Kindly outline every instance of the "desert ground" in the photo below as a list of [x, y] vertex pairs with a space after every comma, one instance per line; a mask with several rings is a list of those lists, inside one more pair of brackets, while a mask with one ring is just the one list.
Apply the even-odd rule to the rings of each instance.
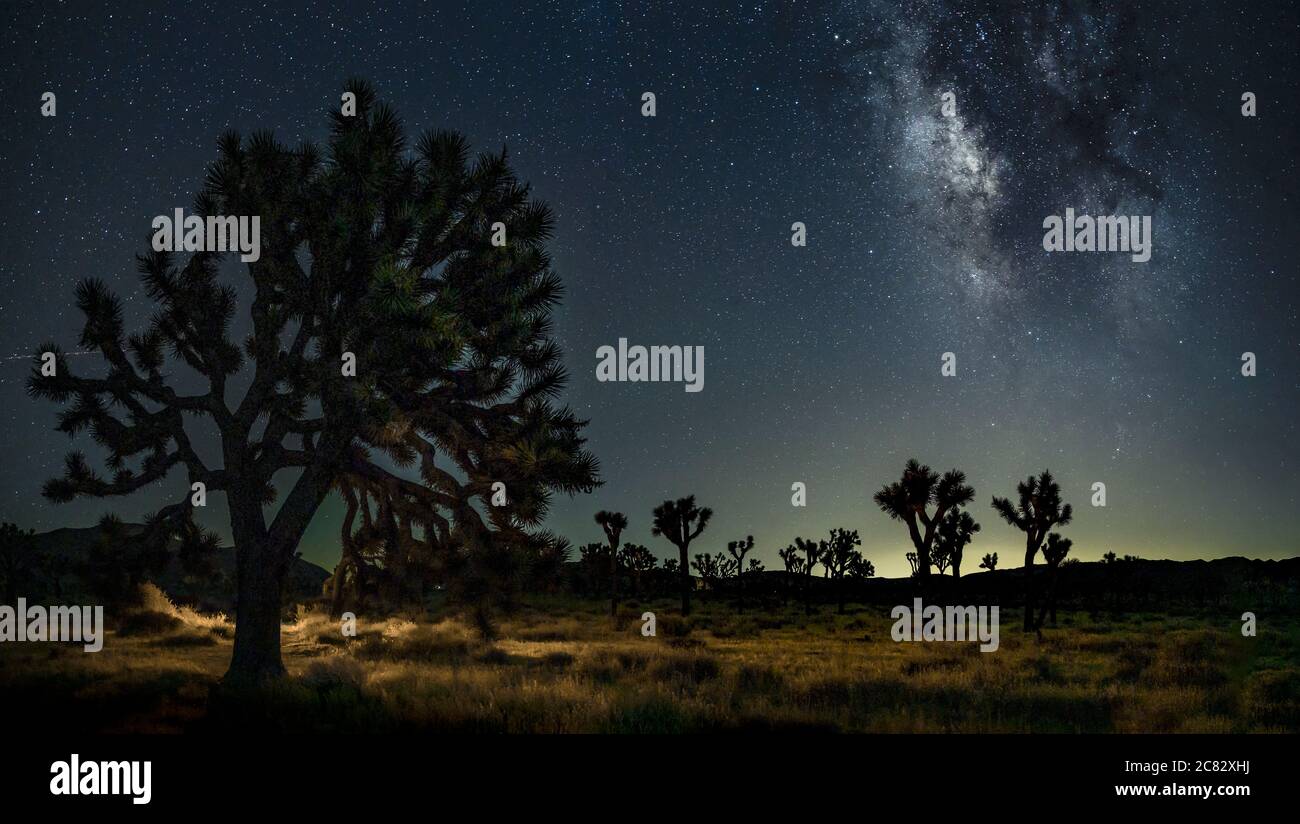
[[[1002, 611], [1000, 649], [982, 654], [976, 643], [896, 643], [890, 637], [891, 620], [885, 608], [826, 609], [807, 617], [799, 605], [758, 614], [738, 614], [732, 604], [704, 603], [686, 620], [669, 600], [626, 604], [611, 618], [607, 602], [534, 597], [513, 613], [498, 616], [490, 640], [468, 618], [449, 611], [358, 621], [357, 635], [348, 639], [323, 611], [304, 607], [283, 628], [284, 659], [291, 677], [275, 689], [237, 695], [219, 685], [231, 653], [233, 629], [227, 619], [176, 607], [158, 591], [119, 621], [100, 653], [85, 654], [78, 645], [6, 644], [0, 651], [0, 688], [12, 707], [26, 707], [18, 721], [49, 731], [229, 734], [243, 729], [279, 732], [676, 732], [745, 730], [871, 732], [1300, 732], [1300, 619], [1263, 620], [1257, 637], [1242, 637], [1238, 622], [1193, 615], [1061, 613], [1059, 628], [1024, 635], [1015, 610]], [[657, 635], [644, 637], [640, 615], [655, 611]]]

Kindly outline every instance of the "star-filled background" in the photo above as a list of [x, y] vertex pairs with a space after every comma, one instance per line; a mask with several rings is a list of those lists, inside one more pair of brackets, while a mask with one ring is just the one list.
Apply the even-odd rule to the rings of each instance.
[[[821, 537], [833, 526], [858, 529], [880, 575], [906, 575], [907, 535], [869, 500], [910, 458], [968, 473], [982, 530], [967, 555], [999, 551], [1004, 566], [1017, 564], [1023, 536], [996, 520], [988, 501], [1044, 467], [1053, 470], [1077, 516], [1065, 532], [1084, 561], [1111, 551], [1151, 558], [1294, 556], [1300, 527], [1297, 433], [1297, 49], [1300, 15], [1290, 4], [890, 2], [708, 4], [580, 2], [367, 3], [5, 4], [0, 92], [8, 119], [0, 134], [0, 444], [0, 518], [28, 527], [88, 526], [109, 509], [131, 520], [180, 497], [184, 475], [127, 499], [50, 505], [38, 493], [70, 448], [97, 449], [54, 432], [57, 408], [25, 395], [30, 352], [45, 339], [76, 351], [81, 321], [71, 298], [77, 281], [95, 275], [117, 288], [136, 324], [152, 311], [136, 279], [133, 256], [147, 247], [152, 217], [190, 205], [222, 131], [271, 129], [285, 142], [322, 138], [346, 77], [369, 78], [414, 134], [435, 126], [462, 130], [479, 149], [509, 148], [513, 165], [559, 218], [553, 254], [567, 291], [556, 322], [572, 379], [564, 397], [583, 417], [606, 484], [591, 495], [558, 499], [547, 525], [579, 544], [602, 538], [590, 515], [600, 508], [628, 513], [631, 539], [667, 557], [672, 546], [650, 535], [650, 509], [664, 499], [693, 493], [717, 514], [694, 551], [714, 551], [750, 533], [769, 569], [794, 536]], [[1152, 215], [1152, 260], [1135, 264], [1127, 254], [1044, 253], [1042, 220], [1072, 207], [1079, 214]], [[616, 341], [705, 347], [705, 391], [687, 394], [679, 383], [597, 383], [595, 351]], [[306, 558], [333, 567], [342, 506], [327, 502], [302, 546]], [[214, 494], [205, 521], [228, 536], [222, 497]], [[39, 116], [42, 92], [57, 94], [57, 117]], [[793, 482], [807, 483], [808, 507], [791, 507]], [[793, 221], [807, 224], [808, 247], [790, 245]], [[1092, 483], [1106, 483], [1107, 507], [1090, 507]], [[1241, 376], [1242, 352], [1257, 354], [1258, 376]], [[1257, 95], [1258, 117], [1242, 117], [1242, 93]], [[657, 117], [641, 117], [644, 91], [657, 95]], [[957, 376], [940, 376], [943, 352], [956, 354]], [[944, 92], [955, 95], [955, 116], [940, 112]]]

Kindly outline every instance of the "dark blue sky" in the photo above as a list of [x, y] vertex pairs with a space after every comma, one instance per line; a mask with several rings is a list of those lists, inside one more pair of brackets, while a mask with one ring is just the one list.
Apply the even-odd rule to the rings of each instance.
[[[515, 168], [559, 219], [553, 259], [568, 291], [556, 321], [572, 378], [565, 398], [584, 417], [606, 484], [593, 495], [557, 502], [548, 525], [579, 544], [599, 537], [591, 512], [619, 508], [632, 520], [628, 537], [666, 555], [670, 546], [648, 534], [654, 504], [692, 492], [717, 512], [699, 552], [752, 533], [769, 568], [795, 535], [820, 537], [832, 526], [856, 528], [881, 575], [904, 574], [907, 536], [869, 501], [912, 455], [940, 469], [963, 468], [978, 492], [973, 514], [986, 525], [971, 550], [1015, 557], [1020, 535], [996, 521], [987, 501], [1030, 473], [1050, 466], [1076, 510], [1075, 554], [1092, 560], [1109, 550], [1148, 557], [1291, 556], [1299, 529], [1295, 406], [1300, 389], [1297, 343], [1296, 10], [1263, 4], [1223, 11], [1168, 5], [1029, 4], [1012, 17], [1001, 3], [752, 3], [721, 9], [674, 3], [388, 3], [384, 4], [282, 4], [6, 4], [2, 93], [10, 123], [0, 134], [0, 334], [1, 518], [41, 529], [90, 523], [111, 508], [132, 519], [178, 497], [184, 478], [125, 500], [48, 505], [37, 494], [71, 445], [53, 430], [57, 409], [25, 396], [26, 354], [47, 338], [76, 349], [75, 283], [94, 275], [118, 288], [137, 322], [151, 311], [136, 281], [133, 255], [146, 248], [151, 218], [190, 204], [222, 130], [272, 129], [284, 141], [322, 138], [345, 77], [368, 77], [413, 132], [454, 127], [482, 150], [508, 145]], [[1065, 211], [1152, 215], [1155, 250], [1146, 265], [1119, 254], [1045, 254], [1042, 219]], [[594, 352], [622, 336], [634, 343], [705, 346], [705, 391], [692, 394], [673, 384], [597, 383]], [[304, 554], [328, 566], [336, 559], [339, 507], [329, 503], [313, 525]], [[791, 482], [808, 483], [809, 507], [790, 508]], [[1107, 483], [1108, 507], [1087, 506], [1092, 482]], [[1241, 352], [1258, 354], [1259, 376], [1240, 377]], [[40, 95], [57, 93], [58, 117], [39, 117]], [[790, 246], [791, 222], [808, 224], [808, 247]], [[1241, 117], [1242, 92], [1258, 95], [1259, 117]], [[657, 94], [658, 117], [640, 117], [642, 92]], [[940, 377], [940, 356], [957, 355], [958, 376]], [[225, 533], [223, 505], [214, 499], [208, 522]], [[940, 114], [942, 92], [956, 95], [956, 117]]]

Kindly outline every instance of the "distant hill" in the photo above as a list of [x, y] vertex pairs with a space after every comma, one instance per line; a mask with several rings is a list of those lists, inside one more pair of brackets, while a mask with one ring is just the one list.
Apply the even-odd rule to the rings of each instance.
[[[76, 572], [98, 538], [100, 530], [97, 526], [85, 528], [60, 528], [33, 536], [29, 551], [31, 556], [26, 565], [29, 570], [28, 590], [36, 588], [42, 596], [60, 589], [69, 595], [80, 593], [84, 588]], [[233, 547], [220, 547], [212, 556], [216, 572], [211, 580], [186, 580], [178, 560], [174, 558], [154, 582], [174, 600], [180, 603], [194, 604], [209, 610], [232, 611], [234, 606], [235, 554]], [[297, 558], [291, 566], [286, 587], [286, 600], [303, 600], [320, 595], [322, 585], [330, 573], [316, 564]], [[139, 524], [128, 524], [128, 534], [137, 534], [145, 528]]]

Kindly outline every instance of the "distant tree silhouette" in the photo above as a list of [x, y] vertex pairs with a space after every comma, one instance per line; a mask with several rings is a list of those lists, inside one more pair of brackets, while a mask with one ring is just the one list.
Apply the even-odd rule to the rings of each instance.
[[744, 557], [754, 548], [754, 539], [752, 535], [743, 540], [732, 541], [728, 543], [727, 550], [735, 564], [735, 575], [737, 584], [738, 600], [738, 609], [743, 612], [745, 607], [744, 594]]
[[1110, 564], [1116, 563], [1118, 559], [1116, 553], [1113, 551], [1109, 551], [1104, 554], [1102, 559], [1103, 563]]
[[654, 570], [658, 563], [658, 559], [647, 547], [637, 544], [625, 543], [620, 553], [622, 565], [631, 571], [633, 578], [634, 595], [640, 597], [642, 589], [642, 580], [644, 575]]
[[954, 469], [941, 476], [915, 459], [907, 461], [901, 480], [885, 485], [872, 497], [880, 509], [892, 519], [901, 521], [906, 525], [917, 556], [916, 572], [924, 581], [930, 575], [931, 553], [938, 525], [950, 509], [961, 506], [973, 500], [975, 490], [966, 484], [964, 472]]
[[830, 532], [830, 539], [825, 544], [825, 550], [822, 556], [822, 562], [835, 582], [837, 605], [837, 612], [842, 615], [845, 610], [845, 577], [863, 561], [857, 548], [861, 543], [858, 532], [834, 528]]
[[0, 576], [3, 576], [5, 604], [14, 606], [19, 593], [20, 582], [30, 581], [30, 572], [34, 568], [36, 560], [31, 555], [32, 538], [35, 534], [34, 530], [21, 530], [15, 523], [0, 523]]
[[674, 588], [680, 589], [680, 562], [678, 558], [665, 558], [662, 564], [662, 579], [661, 590], [667, 592]]
[[694, 555], [692, 566], [710, 592], [716, 592], [719, 587], [721, 580], [728, 576], [729, 569], [728, 560], [723, 555], [714, 556], [709, 552]]
[[688, 552], [690, 543], [702, 533], [713, 515], [712, 509], [696, 507], [694, 495], [675, 500], [667, 500], [653, 510], [652, 535], [664, 537], [677, 547], [680, 555], [678, 566], [681, 582], [682, 615], [690, 615], [690, 593], [693, 586], [689, 569]]
[[860, 555], [858, 555], [851, 564], [848, 571], [849, 577], [858, 580], [865, 580], [875, 576], [875, 569], [873, 563]]
[[943, 575], [946, 571], [952, 561], [951, 548], [943, 543], [941, 539], [937, 539], [931, 551], [931, 560], [935, 569], [939, 575]]
[[968, 512], [952, 507], [938, 525], [935, 546], [935, 556], [944, 558], [945, 566], [939, 568], [940, 573], [944, 573], [944, 567], [951, 566], [954, 577], [960, 577], [960, 569], [965, 547], [972, 542], [975, 533], [980, 531], [981, 527]]
[[1037, 619], [1037, 626], [1040, 630], [1044, 623], [1045, 617], [1050, 607], [1050, 616], [1052, 625], [1056, 627], [1057, 621], [1056, 603], [1059, 583], [1059, 569], [1066, 558], [1072, 546], [1072, 540], [1063, 538], [1054, 532], [1048, 535], [1042, 551], [1049, 575], [1047, 593]]
[[914, 578], [919, 576], [919, 565], [918, 554], [915, 552], [907, 552], [905, 557], [910, 566], [910, 575]]
[[792, 544], [778, 552], [784, 566], [785, 575], [783, 579], [783, 605], [789, 605], [789, 595], [794, 579], [801, 574], [803, 561], [800, 557], [800, 548]]
[[604, 543], [592, 542], [579, 547], [580, 563], [583, 570], [583, 578], [589, 596], [598, 597], [605, 588], [604, 578], [608, 574], [609, 568], [608, 553], [610, 548]]
[[627, 528], [628, 524], [627, 518], [623, 513], [600, 510], [594, 517], [595, 522], [602, 527], [609, 545], [611, 615], [617, 615], [619, 574], [619, 543], [622, 532]]
[[996, 569], [998, 562], [998, 554], [996, 552], [989, 554], [985, 554], [979, 566], [984, 569], [991, 571]]
[[993, 509], [1009, 524], [1024, 532], [1026, 537], [1025, 564], [1025, 606], [1024, 629], [1027, 633], [1034, 628], [1035, 587], [1033, 572], [1034, 559], [1049, 531], [1055, 527], [1069, 524], [1072, 519], [1072, 506], [1062, 503], [1060, 488], [1049, 471], [1045, 469], [1036, 479], [1033, 475], [1017, 485], [1018, 504], [1013, 504], [1009, 499], [994, 496], [992, 502]]
[[796, 536], [795, 545], [803, 555], [802, 566], [804, 577], [804, 602], [806, 615], [811, 615], [812, 580], [814, 567], [821, 562], [827, 549], [825, 541], [805, 540]]
[[[260, 215], [260, 258], [246, 264], [250, 316], [243, 342], [232, 339], [232, 322], [241, 305], [235, 289], [219, 281], [221, 252], [195, 252], [183, 261], [171, 253], [151, 251], [139, 259], [146, 290], [159, 309], [139, 335], [126, 334], [121, 301], [99, 280], [83, 281], [76, 301], [86, 320], [79, 345], [100, 353], [108, 366], [103, 377], [82, 377], [53, 341], [37, 348], [28, 388], [33, 394], [67, 405], [58, 428], [72, 435], [86, 430], [106, 451], [110, 477], [100, 477], [80, 452], [68, 455], [63, 476], [45, 485], [51, 500], [129, 495], [180, 469], [189, 474], [181, 496], [154, 516], [173, 525], [192, 516], [191, 484], [225, 493], [236, 552], [236, 631], [228, 679], [266, 681], [284, 675], [280, 645], [282, 592], [301, 537], [340, 475], [354, 475], [383, 486], [395, 509], [411, 508], [439, 525], [434, 530], [445, 551], [464, 554], [465, 594], [485, 597], [494, 581], [512, 579], [527, 561], [527, 534], [543, 519], [552, 493], [589, 491], [598, 484], [596, 460], [583, 449], [582, 421], [551, 403], [566, 381], [559, 348], [551, 337], [550, 313], [561, 292], [545, 247], [553, 232], [553, 216], [515, 177], [504, 151], [470, 163], [467, 141], [452, 132], [431, 132], [409, 147], [400, 119], [365, 83], [350, 82], [357, 103], [354, 117], [334, 111], [327, 146], [281, 144], [268, 132], [223, 135], [193, 210], [200, 217]], [[192, 422], [216, 431], [223, 466], [211, 466], [195, 447]], [[43, 352], [55, 353], [55, 376], [44, 376], [39, 367]], [[196, 394], [179, 388], [196, 382], [176, 379], [180, 366], [198, 375]], [[507, 226], [507, 245], [492, 244], [494, 221]], [[496, 482], [508, 489], [507, 503], [490, 505]], [[391, 466], [417, 466], [419, 481], [392, 471]], [[347, 373], [347, 352], [355, 358], [355, 374]]]

